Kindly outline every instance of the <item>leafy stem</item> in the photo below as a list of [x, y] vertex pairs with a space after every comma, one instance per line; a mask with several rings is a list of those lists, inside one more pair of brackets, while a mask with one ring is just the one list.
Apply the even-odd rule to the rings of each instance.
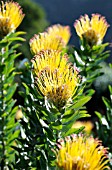
[[[5, 165], [5, 147], [4, 132], [4, 114], [3, 116], [4, 112], [4, 106], [5, 108], [4, 99], [4, 88], [3, 90], [4, 86], [4, 75], [2, 70], [1, 72], [1, 77], [0, 75], [1, 79], [1, 90], [0, 88], [1, 96], [1, 124], [0, 122], [1, 126], [1, 135], [2, 149], [2, 153], [1, 166], [1, 170], [3, 170]], [[2, 54], [1, 59], [1, 70], [3, 65], [4, 67], [4, 59], [3, 54], [4, 48], [2, 48], [1, 51], [1, 56]]]

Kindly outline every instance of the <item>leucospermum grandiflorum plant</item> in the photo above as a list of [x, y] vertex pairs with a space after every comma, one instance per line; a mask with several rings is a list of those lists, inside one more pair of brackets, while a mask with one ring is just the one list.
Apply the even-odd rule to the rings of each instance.
[[[13, 169], [12, 164], [14, 162], [15, 158], [15, 150], [11, 148], [13, 147], [11, 146], [15, 145], [15, 138], [17, 138], [19, 133], [19, 130], [17, 130], [17, 124], [19, 123], [15, 123], [15, 115], [18, 108], [17, 106], [15, 107], [16, 100], [12, 99], [17, 87], [17, 83], [14, 82], [14, 78], [16, 74], [14, 64], [15, 59], [21, 54], [16, 54], [16, 48], [20, 45], [15, 41], [24, 41], [24, 39], [18, 36], [25, 33], [23, 32], [15, 32], [17, 27], [19, 26], [22, 21], [24, 17], [24, 15], [21, 8], [18, 3], [12, 1], [4, 2], [2, 1], [0, 5], [0, 168], [1, 170], [8, 169]], [[15, 42], [15, 45], [11, 43]]]
[[104, 16], [102, 16], [99, 14], [92, 14], [91, 19], [90, 19], [88, 15], [81, 16], [78, 21], [77, 19], [74, 24], [74, 29], [75, 27], [76, 32], [80, 39], [80, 50], [76, 48], [74, 48], [74, 50], [73, 54], [75, 63], [78, 68], [79, 68], [80, 72], [80, 73], [83, 77], [84, 83], [86, 83], [86, 89], [89, 85], [90, 87], [92, 83], [100, 74], [99, 71], [98, 71], [100, 67], [99, 64], [100, 63], [109, 56], [109, 51], [104, 51], [105, 49], [109, 44], [110, 43], [104, 43], [103, 45], [103, 39], [106, 33], [109, 26]]
[[[88, 116], [85, 110], [81, 109], [84, 104], [89, 100], [90, 100], [90, 96], [86, 96], [82, 95], [82, 91], [77, 94], [77, 89], [80, 84], [81, 80], [77, 69], [74, 65], [74, 63], [70, 63], [68, 59], [68, 55], [63, 52], [63, 50], [66, 46], [69, 40], [70, 36], [70, 30], [68, 26], [62, 26], [58, 24], [48, 28], [45, 32], [39, 34], [34, 36], [30, 41], [30, 50], [34, 56], [32, 60], [33, 72], [33, 79], [34, 85], [32, 86], [35, 91], [31, 94], [28, 86], [26, 84], [26, 93], [31, 97], [27, 101], [27, 106], [26, 111], [28, 115], [29, 112], [29, 124], [27, 129], [27, 124], [23, 121], [23, 128], [26, 134], [27, 138], [22, 141], [29, 146], [29, 152], [23, 144], [22, 149], [24, 151], [23, 155], [27, 152], [27, 160], [24, 159], [24, 162], [29, 162], [30, 168], [34, 167], [38, 167], [40, 169], [49, 169], [52, 165], [54, 168], [61, 168], [63, 169], [67, 167], [59, 166], [52, 162], [55, 162], [56, 155], [51, 151], [55, 146], [58, 140], [74, 133], [76, 134], [80, 132], [85, 127], [77, 128], [73, 128], [73, 124], [80, 118]], [[108, 160], [103, 164], [103, 154], [101, 154], [95, 165], [89, 162], [88, 166], [90, 169], [95, 167], [102, 168], [107, 168], [107, 164]], [[30, 133], [32, 126], [32, 120], [33, 122], [33, 129], [41, 128], [41, 131], [39, 130], [37, 135], [33, 137]], [[95, 154], [96, 155], [91, 158], [95, 158], [97, 154], [100, 150], [96, 149]], [[31, 159], [31, 155], [35, 155], [34, 154], [38, 157]], [[100, 142], [98, 142], [93, 149], [97, 148]], [[81, 162], [75, 167], [83, 166]], [[86, 138], [82, 136], [82, 141], [86, 141]], [[74, 168], [74, 164], [70, 164], [70, 168]], [[32, 110], [33, 115], [32, 117], [29, 108]], [[84, 155], [88, 156], [85, 149]], [[80, 96], [77, 101], [77, 95]], [[38, 142], [35, 143], [36, 137]], [[44, 100], [40, 100], [42, 96]], [[80, 157], [80, 153], [78, 153], [78, 157]], [[39, 126], [37, 125], [36, 121], [38, 122]], [[101, 153], [104, 151], [102, 148]], [[30, 142], [30, 141], [32, 141], [32, 146]], [[40, 140], [43, 143], [39, 143]], [[86, 162], [83, 167], [85, 167]], [[67, 166], [69, 167], [69, 162]], [[75, 140], [78, 141], [78, 138]], [[25, 130], [24, 128], [25, 123]]]
[[[70, 31], [68, 26], [62, 26], [58, 24], [48, 28], [45, 33], [40, 33], [39, 35], [35, 35], [30, 41], [30, 46], [31, 52], [36, 56], [32, 59], [33, 69], [33, 73], [35, 86], [34, 87], [38, 92], [46, 100], [43, 103], [41, 110], [44, 108], [44, 117], [40, 114], [38, 115], [43, 128], [44, 128], [46, 139], [46, 147], [44, 151], [48, 160], [47, 167], [51, 166], [51, 160], [55, 160], [54, 154], [50, 151], [54, 146], [56, 142], [59, 138], [64, 137], [68, 135], [74, 133], [72, 132], [78, 133], [83, 128], [77, 129], [71, 128], [74, 122], [78, 119], [82, 117], [88, 116], [84, 110], [80, 111], [79, 109], [90, 99], [90, 96], [82, 96], [82, 98], [78, 100], [74, 99], [77, 97], [77, 89], [80, 83], [80, 77], [78, 74], [77, 68], [73, 66], [73, 64], [69, 62], [67, 54], [63, 53], [63, 49], [67, 47], [66, 46], [70, 37]], [[45, 151], [47, 147], [47, 152]]]
[[[85, 125], [79, 128], [74, 127], [75, 122], [81, 118], [89, 116], [84, 106], [91, 98], [92, 93], [88, 95], [83, 94], [82, 81], [83, 77], [89, 79], [92, 72], [97, 69], [96, 58], [94, 57], [105, 58], [106, 53], [102, 53], [105, 46], [102, 43], [103, 38], [108, 26], [105, 21], [104, 18], [96, 14], [91, 17], [93, 17], [90, 21], [89, 17], [85, 16], [75, 25], [76, 30], [81, 40], [81, 50], [75, 50], [76, 59], [73, 63], [69, 62], [69, 55], [65, 53], [71, 35], [69, 26], [63, 26], [59, 24], [54, 25], [46, 29], [46, 31], [33, 36], [30, 41], [30, 49], [33, 56], [31, 62], [26, 69], [29, 77], [28, 84], [23, 74], [22, 76], [24, 91], [20, 92], [24, 100], [24, 104], [20, 108], [14, 106], [16, 101], [12, 98], [18, 84], [14, 82], [14, 77], [16, 74], [14, 64], [15, 59], [20, 54], [16, 54], [16, 48], [20, 45], [15, 43], [16, 40], [24, 41], [24, 39], [18, 36], [25, 33], [21, 32], [16, 32], [16, 29], [22, 21], [24, 17], [22, 10], [18, 3], [11, 1], [1, 3], [0, 18], [0, 33], [1, 37], [0, 46], [0, 77], [1, 81], [0, 88], [0, 129], [1, 133], [0, 140], [0, 166], [1, 170], [8, 169], [35, 169], [39, 170], [58, 169], [69, 170], [76, 169], [85, 170], [83, 169], [94, 170], [109, 169], [107, 163], [109, 162], [106, 154], [107, 150], [102, 146], [100, 142], [92, 137], [86, 137], [82, 135], [76, 135], [83, 130]], [[80, 64], [77, 58], [83, 56]], [[100, 29], [96, 28], [99, 21]], [[90, 86], [92, 80], [87, 82]], [[89, 69], [87, 69], [87, 61], [89, 65]], [[15, 116], [17, 122], [13, 121]], [[55, 148], [58, 144], [58, 149]]]
[[72, 96], [74, 96], [76, 90], [79, 82], [79, 78], [77, 70], [73, 65], [73, 64], [68, 61], [68, 57], [67, 54], [62, 54], [63, 49], [67, 44], [69, 40], [70, 36], [70, 30], [68, 26], [62, 26], [58, 24], [48, 28], [46, 32], [34, 36], [30, 41], [30, 48], [33, 54], [35, 54], [35, 55], [32, 61], [33, 65], [33, 71], [35, 79], [36, 84], [38, 88], [38, 89], [43, 96], [54, 104], [59, 109], [65, 106], [68, 100], [69, 102], [72, 100]]

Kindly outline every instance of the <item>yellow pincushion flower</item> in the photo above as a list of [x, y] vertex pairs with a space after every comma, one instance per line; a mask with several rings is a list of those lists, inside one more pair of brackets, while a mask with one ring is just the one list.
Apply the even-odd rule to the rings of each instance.
[[82, 126], [86, 127], [84, 129], [84, 133], [85, 131], [88, 135], [89, 134], [93, 128], [93, 123], [90, 121], [77, 121], [73, 124], [72, 128], [81, 128]]
[[71, 137], [67, 137], [65, 141], [63, 139], [58, 142], [58, 149], [56, 152], [56, 163], [57, 169], [62, 170], [105, 170], [110, 168], [106, 165], [109, 161], [106, 154], [107, 152], [106, 148], [104, 148], [101, 144], [101, 142], [96, 139], [95, 139], [92, 137], [85, 137], [82, 135], [76, 136], [78, 135], [72, 135]]
[[69, 26], [62, 26], [59, 24], [53, 26], [48, 28], [46, 32], [41, 33], [37, 35], [35, 34], [33, 38], [30, 41], [30, 48], [33, 53], [36, 54], [42, 50], [59, 50], [59, 51], [63, 49], [68, 42], [70, 38], [70, 30]]
[[104, 37], [106, 33], [107, 29], [109, 26], [105, 18], [106, 17], [104, 17], [99, 14], [92, 14], [91, 21], [88, 16], [89, 15], [81, 16], [79, 20], [76, 20], [75, 24], [74, 22], [74, 26], [76, 30], [76, 32], [81, 39], [85, 38], [87, 42], [90, 46], [101, 44]]
[[51, 101], [58, 107], [62, 107], [66, 104], [68, 100], [70, 100], [75, 92], [78, 82], [77, 72], [73, 67], [68, 64], [67, 57], [67, 55], [61, 56], [61, 52], [52, 50], [45, 50], [47, 51], [42, 51], [35, 56], [34, 60], [32, 60], [36, 77], [37, 77], [36, 82], [40, 91], [47, 99]]
[[30, 40], [30, 48], [33, 53], [36, 54], [41, 51], [44, 50], [51, 50], [49, 49], [56, 50], [61, 50], [63, 48], [63, 44], [61, 38], [59, 38], [47, 33], [48, 32], [44, 32], [42, 33], [41, 33], [37, 35], [35, 33], [34, 37]]
[[61, 37], [62, 40], [64, 45], [68, 45], [67, 44], [69, 40], [71, 35], [70, 31], [70, 27], [68, 26], [63, 26], [59, 24], [56, 24], [52, 26], [47, 29], [47, 31], [50, 35], [58, 37]]
[[0, 7], [0, 35], [3, 36], [4, 36], [11, 32], [14, 32], [17, 27], [19, 26], [22, 21], [24, 17], [24, 13], [23, 15], [21, 8], [17, 2], [9, 1], [10, 2], [5, 2], [5, 4], [2, 0], [2, 3]]

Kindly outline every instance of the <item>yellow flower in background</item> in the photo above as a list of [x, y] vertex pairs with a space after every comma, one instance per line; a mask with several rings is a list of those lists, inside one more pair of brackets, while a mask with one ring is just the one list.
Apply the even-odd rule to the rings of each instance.
[[11, 32], [14, 32], [17, 27], [19, 26], [22, 21], [24, 17], [24, 13], [23, 15], [22, 10], [18, 3], [16, 2], [11, 1], [11, 2], [9, 1], [4, 3], [2, 0], [2, 3], [0, 7], [0, 35], [3, 36], [4, 36]]
[[56, 37], [47, 33], [48, 32], [44, 32], [42, 33], [41, 33], [37, 35], [35, 33], [34, 37], [30, 40], [30, 48], [33, 53], [36, 54], [41, 51], [44, 50], [51, 50], [49, 49], [56, 50], [61, 50], [63, 48], [63, 44], [61, 38]]
[[62, 40], [64, 45], [68, 45], [67, 44], [69, 41], [71, 35], [70, 28], [69, 26], [63, 26], [59, 24], [56, 24], [52, 26], [47, 29], [47, 31], [50, 35], [58, 37], [61, 37]]
[[23, 114], [21, 109], [20, 109], [16, 112], [15, 119], [18, 120], [19, 120], [23, 118]]
[[107, 158], [107, 149], [102, 146], [101, 141], [97, 141], [99, 140], [92, 138], [94, 137], [86, 137], [82, 135], [76, 136], [78, 135], [73, 135], [65, 138], [67, 139], [64, 141], [63, 139], [59, 140], [58, 144], [58, 148], [56, 152], [56, 167], [57, 165], [58, 169], [65, 170], [105, 170], [110, 168], [106, 165], [109, 161]]
[[45, 50], [47, 51], [42, 51], [36, 55], [34, 59], [32, 60], [34, 68], [34, 72], [36, 76], [36, 82], [41, 93], [49, 100], [53, 102], [55, 106], [60, 107], [62, 107], [71, 99], [75, 92], [78, 84], [78, 79], [77, 72], [68, 62], [66, 53], [63, 57], [61, 54], [61, 52], [52, 50]]
[[48, 28], [46, 32], [41, 33], [37, 35], [35, 34], [33, 38], [30, 41], [30, 48], [33, 53], [36, 54], [42, 50], [61, 50], [65, 47], [68, 42], [70, 38], [70, 34], [71, 35], [69, 26], [62, 26], [59, 24], [55, 25], [52, 25], [54, 26]]
[[89, 15], [81, 16], [79, 20], [76, 20], [76, 23], [75, 21], [74, 26], [76, 30], [77, 35], [82, 39], [84, 38], [90, 46], [101, 44], [104, 37], [106, 33], [107, 29], [109, 26], [105, 18], [106, 17], [104, 17], [99, 14], [92, 14], [92, 16], [90, 20], [88, 16]]
[[91, 121], [77, 121], [73, 124], [72, 128], [81, 128], [83, 125], [85, 127], [83, 131], [87, 133], [88, 134], [90, 134], [92, 130], [94, 125], [93, 124]]

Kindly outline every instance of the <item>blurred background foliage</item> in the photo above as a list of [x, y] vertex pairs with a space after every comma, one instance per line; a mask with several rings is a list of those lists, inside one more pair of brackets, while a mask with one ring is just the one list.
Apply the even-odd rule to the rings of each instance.
[[22, 59], [25, 58], [31, 59], [31, 54], [29, 50], [29, 41], [31, 37], [35, 34], [36, 34], [45, 30], [45, 29], [48, 25], [49, 24], [46, 18], [46, 14], [43, 8], [38, 4], [30, 0], [16, 0], [21, 6], [22, 7], [25, 14], [25, 17], [23, 21], [17, 30], [18, 32], [18, 30], [22, 30], [26, 32], [26, 34], [24, 38], [26, 39], [26, 42], [22, 45], [21, 50], [24, 56], [23, 58], [22, 56]]

